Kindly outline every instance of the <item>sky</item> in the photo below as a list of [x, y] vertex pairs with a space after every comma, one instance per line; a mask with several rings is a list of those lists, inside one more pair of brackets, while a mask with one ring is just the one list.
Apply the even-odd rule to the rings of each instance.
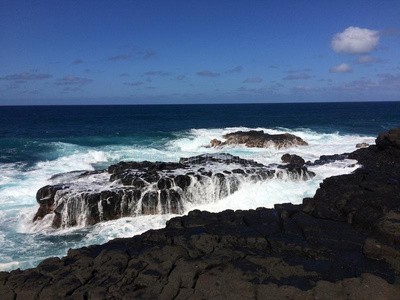
[[98, 0], [79, 1], [71, 0], [0, 0], [0, 105], [120, 104], [243, 103], [353, 101], [400, 101], [400, 0], [373, 1], [342, 1], [258, 0], [228, 1], [184, 0], [180, 1]]

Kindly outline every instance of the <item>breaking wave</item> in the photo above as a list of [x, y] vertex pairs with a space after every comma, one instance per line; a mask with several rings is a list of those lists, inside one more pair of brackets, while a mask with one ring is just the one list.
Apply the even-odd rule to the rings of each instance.
[[[128, 237], [151, 229], [162, 228], [168, 219], [177, 215], [170, 214], [129, 217], [88, 226], [83, 223], [78, 227], [55, 230], [51, 227], [51, 216], [49, 215], [40, 222], [33, 224], [32, 220], [37, 208], [35, 196], [38, 189], [45, 185], [54, 183], [54, 175], [79, 170], [92, 170], [105, 168], [109, 165], [124, 160], [147, 161], [178, 161], [180, 157], [185, 157], [221, 151], [266, 164], [279, 163], [282, 155], [288, 152], [302, 156], [306, 160], [315, 161], [319, 156], [354, 151], [357, 143], [374, 143], [374, 138], [357, 135], [345, 135], [338, 133], [318, 133], [309, 129], [259, 128], [233, 127], [217, 129], [195, 129], [173, 133], [172, 137], [146, 145], [126, 142], [122, 145], [94, 146], [85, 146], [68, 143], [54, 142], [46, 144], [51, 150], [48, 157], [33, 164], [19, 163], [0, 164], [0, 270], [9, 270], [17, 267], [24, 268], [32, 267], [48, 256], [65, 256], [67, 249], [102, 243], [117, 237]], [[294, 180], [290, 178], [276, 178], [266, 181], [255, 182], [243, 180], [237, 190], [225, 189], [222, 195], [213, 182], [193, 187], [191, 197], [200, 197], [204, 200], [185, 204], [183, 214], [193, 209], [198, 209], [216, 212], [228, 209], [252, 209], [262, 206], [271, 208], [274, 204], [287, 202], [300, 203], [304, 197], [312, 197], [323, 179], [331, 176], [350, 173], [358, 167], [353, 160], [344, 160], [320, 166], [308, 167], [317, 174], [313, 179], [306, 181]], [[267, 133], [276, 134], [287, 132], [298, 136], [308, 142], [309, 146], [286, 149], [264, 148], [247, 148], [243, 146], [227, 146], [221, 149], [209, 148], [208, 144], [213, 138], [221, 139], [224, 134], [240, 130], [263, 130]], [[71, 175], [63, 174], [63, 181]]]

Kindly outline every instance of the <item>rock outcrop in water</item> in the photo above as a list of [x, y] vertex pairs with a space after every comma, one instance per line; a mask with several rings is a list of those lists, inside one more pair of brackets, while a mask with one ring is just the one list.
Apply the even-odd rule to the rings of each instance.
[[[284, 177], [305, 180], [316, 175], [312, 172], [308, 171], [307, 168], [295, 165], [279, 166], [275, 169], [253, 161], [223, 153], [211, 155], [203, 155], [181, 159], [179, 163], [151, 162], [123, 162], [110, 166], [108, 170], [78, 173], [70, 173], [69, 182], [60, 182], [55, 185], [49, 185], [42, 188], [37, 192], [37, 201], [40, 206], [35, 216], [34, 221], [42, 219], [50, 214], [54, 216], [52, 223], [54, 228], [81, 225], [91, 225], [102, 221], [106, 221], [128, 216], [155, 214], [180, 214], [184, 212], [185, 205], [192, 203], [212, 202], [221, 199], [238, 190], [242, 183], [248, 181], [263, 181], [276, 177], [280, 178]], [[67, 174], [58, 177], [62, 180], [66, 180]]]
[[[272, 209], [261, 209], [235, 212], [229, 210], [216, 214], [194, 211], [187, 216], [170, 219], [165, 229], [149, 231], [141, 235], [126, 239], [117, 239], [106, 244], [69, 251], [67, 257], [46, 259], [35, 269], [0, 273], [0, 293], [4, 299], [53, 299], [57, 298], [80, 299], [223, 299], [393, 299], [397, 299], [400, 292], [399, 220], [400, 202], [400, 180], [398, 170], [400, 166], [400, 151], [395, 138], [377, 140], [377, 145], [350, 153], [349, 157], [356, 159], [364, 166], [352, 174], [333, 177], [325, 180], [313, 198], [305, 199], [303, 205], [281, 204]], [[122, 165], [112, 167], [119, 173], [132, 168]]]
[[248, 147], [253, 147], [264, 148], [273, 147], [278, 149], [290, 147], [295, 146], [305, 146], [309, 144], [299, 137], [288, 133], [280, 134], [268, 134], [261, 131], [256, 131], [252, 130], [247, 132], [239, 131], [227, 134], [222, 137], [227, 140], [221, 141], [217, 139], [213, 139], [210, 143], [210, 147], [218, 147], [226, 145], [230, 145], [243, 144]]
[[305, 165], [305, 160], [301, 157], [297, 155], [285, 154], [281, 157], [282, 162], [295, 165], [301, 167]]
[[399, 213], [400, 209], [400, 140], [397, 135], [389, 134], [376, 141], [377, 145], [355, 151], [348, 156], [357, 160], [364, 166], [351, 174], [328, 178], [323, 182], [313, 198], [305, 198], [302, 205], [283, 204], [275, 205], [275, 209], [261, 209], [235, 212], [230, 210], [215, 214], [206, 212], [193, 211], [186, 216], [170, 219], [165, 229], [149, 231], [139, 236], [125, 239], [116, 239], [106, 244], [69, 251], [67, 257], [46, 259], [36, 268], [23, 271], [0, 272], [0, 294], [3, 299], [204, 299], [375, 299], [399, 299], [400, 291]]

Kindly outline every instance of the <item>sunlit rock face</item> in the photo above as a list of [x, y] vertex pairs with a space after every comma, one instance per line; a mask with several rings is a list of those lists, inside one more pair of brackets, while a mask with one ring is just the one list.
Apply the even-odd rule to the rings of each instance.
[[287, 133], [281, 134], [268, 134], [261, 131], [253, 131], [239, 131], [226, 134], [222, 137], [226, 140], [225, 141], [221, 141], [217, 139], [213, 139], [210, 143], [210, 147], [221, 147], [225, 145], [238, 145], [242, 144], [248, 147], [267, 148], [271, 147], [276, 149], [287, 148], [295, 146], [306, 146], [309, 144], [301, 138], [292, 134]]

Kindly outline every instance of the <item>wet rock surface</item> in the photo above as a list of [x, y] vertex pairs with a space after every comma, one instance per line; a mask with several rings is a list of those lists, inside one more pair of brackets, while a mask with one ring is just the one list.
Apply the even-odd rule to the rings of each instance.
[[365, 143], [360, 143], [356, 144], [356, 148], [365, 148], [369, 146], [369, 144], [364, 142]]
[[299, 137], [292, 134], [287, 133], [281, 134], [268, 134], [261, 131], [253, 131], [240, 131], [229, 133], [223, 136], [226, 141], [221, 141], [217, 139], [213, 139], [210, 143], [210, 147], [219, 147], [227, 145], [243, 144], [248, 147], [254, 147], [263, 148], [274, 147], [278, 149], [290, 147], [295, 146], [305, 146], [309, 144]]
[[398, 299], [400, 292], [400, 263], [398, 247], [400, 228], [400, 180], [399, 175], [400, 151], [391, 137], [384, 147], [371, 146], [351, 153], [349, 157], [357, 160], [364, 166], [352, 174], [328, 178], [322, 184], [313, 198], [305, 198], [302, 205], [281, 204], [272, 209], [261, 208], [256, 210], [214, 213], [192, 211], [187, 216], [170, 219], [165, 229], [151, 230], [139, 236], [125, 239], [116, 239], [105, 244], [69, 251], [67, 257], [46, 259], [36, 268], [23, 271], [0, 272], [0, 294], [3, 299], [215, 299]]
[[[171, 162], [122, 162], [109, 166], [108, 170], [74, 172], [53, 176], [59, 183], [41, 188], [37, 194], [37, 201], [40, 205], [33, 221], [38, 221], [49, 215], [53, 216], [52, 224], [54, 228], [81, 225], [92, 225], [102, 221], [107, 221], [128, 216], [156, 214], [180, 214], [184, 212], [184, 206], [194, 202], [217, 200], [221, 199], [236, 191], [243, 182], [250, 181], [254, 182], [268, 180], [274, 177], [281, 178], [287, 176], [295, 180], [306, 180], [315, 176], [313, 172], [308, 171], [305, 166], [290, 165], [269, 167], [252, 160], [248, 160], [225, 153], [219, 153], [183, 158], [177, 163]], [[208, 189], [212, 193], [201, 193], [197, 191]], [[204, 199], [210, 194], [214, 195], [215, 199]]]
[[285, 154], [281, 157], [282, 162], [295, 165], [301, 167], [305, 165], [305, 160], [301, 157], [297, 155]]

